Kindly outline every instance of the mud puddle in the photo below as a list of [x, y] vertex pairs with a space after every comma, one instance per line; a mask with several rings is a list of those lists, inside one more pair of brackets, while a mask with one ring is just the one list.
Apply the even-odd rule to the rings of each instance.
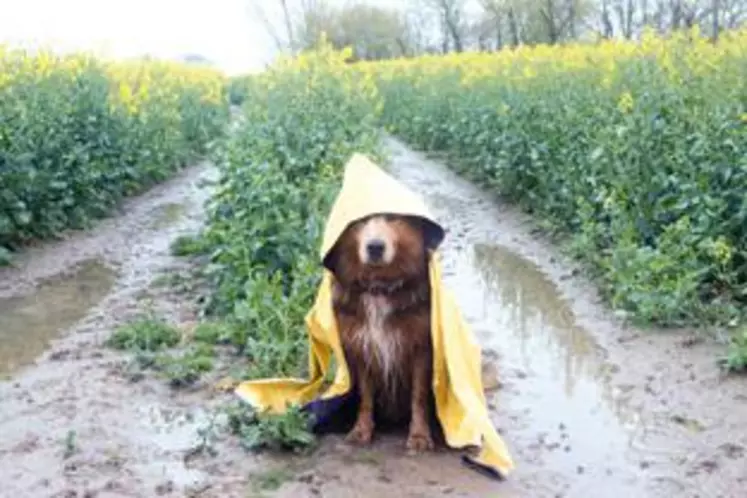
[[0, 299], [0, 376], [6, 376], [19, 367], [32, 361], [49, 346], [50, 340], [83, 318], [90, 308], [100, 302], [113, 286], [116, 276], [114, 271], [99, 261], [94, 260], [85, 262], [74, 270], [43, 281], [35, 291], [28, 295]]
[[537, 266], [502, 246], [475, 244], [454, 255], [449, 281], [459, 298], [489, 361], [492, 355], [500, 378], [504, 378], [503, 391], [490, 397], [497, 410], [495, 419], [514, 448], [521, 466], [530, 457], [563, 476], [566, 482], [562, 487], [573, 496], [597, 495], [598, 491], [612, 487], [641, 496], [644, 489], [637, 485], [637, 463], [628, 451], [640, 423], [637, 411], [628, 406], [625, 392], [611, 385], [609, 374], [619, 368], [606, 360], [607, 355], [589, 331], [578, 325], [570, 305], [562, 298], [558, 289]]
[[157, 207], [153, 212], [153, 220], [150, 228], [158, 229], [172, 225], [180, 219], [184, 214], [185, 210], [185, 206], [179, 203], [171, 202], [173, 203], [166, 203]]
[[[443, 165], [391, 139], [392, 173], [422, 195], [449, 231], [442, 253], [446, 284], [453, 289], [466, 317], [482, 345], [485, 359], [493, 363], [500, 389], [488, 394], [493, 416], [516, 460], [517, 470], [508, 481], [464, 496], [583, 497], [593, 496], [620, 497], [631, 494], [642, 497], [688, 496], [738, 498], [747, 482], [747, 466], [743, 449], [747, 443], [747, 384], [740, 378], [723, 378], [714, 364], [719, 345], [705, 341], [689, 346], [688, 336], [633, 329], [602, 305], [593, 285], [579, 276], [579, 267], [561, 257], [553, 246], [534, 235], [534, 221], [449, 172]], [[450, 484], [457, 490], [482, 478], [466, 472]]]
[[185, 271], [185, 263], [171, 256], [170, 243], [181, 235], [196, 232], [203, 223], [203, 204], [211, 192], [203, 184], [217, 176], [214, 168], [204, 165], [187, 169], [177, 177], [126, 203], [121, 214], [100, 222], [93, 231], [69, 235], [65, 240], [48, 244], [18, 258], [16, 268], [0, 270], [0, 359], [15, 367], [22, 359], [35, 364], [15, 369], [11, 380], [0, 383], [0, 497], [181, 496], [203, 491], [209, 472], [192, 466], [184, 457], [201, 442], [199, 430], [207, 424], [214, 402], [209, 393], [174, 392], [161, 379], [148, 379], [132, 384], [122, 373], [129, 359], [102, 346], [114, 329], [144, 312], [154, 312], [177, 326], [195, 321], [196, 306], [190, 299], [153, 284], [160, 277]]

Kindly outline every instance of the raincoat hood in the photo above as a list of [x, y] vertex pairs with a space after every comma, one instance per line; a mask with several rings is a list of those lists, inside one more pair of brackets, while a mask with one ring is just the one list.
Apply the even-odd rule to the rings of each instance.
[[382, 213], [416, 216], [426, 222], [426, 244], [431, 250], [429, 256], [429, 278], [431, 290], [431, 336], [433, 348], [433, 372], [432, 387], [437, 417], [448, 447], [478, 449], [477, 453], [463, 456], [464, 462], [494, 477], [504, 478], [515, 468], [506, 445], [491, 423], [482, 384], [481, 352], [452, 295], [442, 284], [440, 260], [437, 249], [444, 237], [444, 230], [429, 212], [423, 200], [362, 155], [356, 153], [346, 166], [342, 188], [333, 205], [324, 233], [320, 256], [325, 266], [315, 301], [305, 319], [309, 345], [308, 362], [309, 379], [277, 378], [244, 381], [237, 386], [235, 394], [258, 410], [282, 413], [291, 404], [301, 405], [311, 414], [315, 429], [327, 426], [342, 413], [354, 413], [357, 399], [341, 344], [332, 302], [332, 285], [334, 278], [325, 261], [346, 228], [352, 223], [371, 214]]
[[425, 222], [425, 236], [426, 248], [435, 251], [444, 239], [445, 231], [430, 212], [422, 198], [395, 179], [370, 160], [367, 156], [357, 153], [350, 158], [345, 168], [342, 187], [334, 202], [327, 220], [321, 246], [320, 255], [323, 264], [329, 269], [329, 255], [346, 228], [360, 219], [376, 214], [392, 214], [410, 216], [419, 218]]

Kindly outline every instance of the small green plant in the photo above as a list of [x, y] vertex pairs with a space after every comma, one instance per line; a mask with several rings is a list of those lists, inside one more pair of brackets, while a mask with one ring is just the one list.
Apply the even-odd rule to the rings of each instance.
[[69, 430], [66, 435], [64, 439], [64, 445], [63, 458], [68, 459], [78, 452], [77, 437], [77, 433], [73, 430]]
[[2, 246], [0, 246], [0, 267], [7, 266], [11, 265], [12, 259], [12, 254], [10, 250]]
[[183, 235], [178, 237], [171, 243], [170, 248], [171, 254], [178, 257], [193, 256], [201, 254], [204, 252], [204, 244], [202, 240], [199, 236], [189, 235]]
[[144, 352], [153, 352], [176, 346], [180, 342], [182, 335], [180, 331], [163, 320], [158, 318], [150, 317], [144, 317], [136, 320], [117, 329], [106, 342], [107, 346], [115, 349], [122, 350]]
[[230, 432], [239, 437], [243, 447], [249, 451], [264, 449], [277, 450], [287, 450], [298, 452], [312, 448], [316, 441], [314, 434], [310, 430], [311, 417], [298, 406], [291, 406], [282, 414], [259, 413], [244, 402], [240, 401], [226, 407]]
[[211, 345], [199, 344], [184, 352], [171, 355], [166, 354], [157, 356], [153, 366], [168, 380], [170, 385], [175, 388], [181, 388], [190, 386], [196, 383], [201, 377], [205, 373], [213, 370], [214, 364], [215, 351]]
[[253, 473], [249, 476], [250, 478], [251, 486], [254, 493], [271, 492], [276, 491], [282, 487], [284, 483], [292, 480], [294, 476], [293, 471], [287, 467], [276, 467], [260, 472]]
[[743, 327], [739, 332], [735, 333], [730, 342], [727, 352], [726, 357], [721, 361], [723, 368], [729, 372], [734, 372], [743, 373], [747, 372], [747, 327]]
[[232, 325], [226, 322], [218, 321], [206, 321], [198, 324], [195, 328], [192, 335], [192, 339], [197, 342], [205, 344], [211, 344], [215, 345], [222, 344], [227, 344], [231, 342], [231, 338], [233, 333], [233, 329]]
[[188, 451], [188, 453], [185, 457], [187, 460], [198, 455], [216, 456], [218, 452], [214, 444], [218, 437], [217, 417], [217, 413], [212, 413], [209, 417], [207, 424], [197, 429], [197, 436], [198, 440], [196, 445]]

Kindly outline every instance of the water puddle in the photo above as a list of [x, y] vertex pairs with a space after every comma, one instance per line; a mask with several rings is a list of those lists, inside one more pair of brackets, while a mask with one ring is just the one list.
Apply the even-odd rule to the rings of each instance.
[[506, 403], [505, 411], [517, 418], [511, 424], [512, 437], [535, 458], [568, 476], [578, 475], [576, 491], [582, 491], [584, 484], [596, 489], [605, 480], [634, 480], [634, 476], [619, 471], [633, 466], [625, 457], [638, 421], [636, 412], [626, 406], [624, 393], [610, 386], [608, 374], [617, 367], [606, 362], [604, 351], [586, 330], [577, 325], [569, 304], [562, 299], [553, 283], [532, 263], [499, 246], [475, 245], [461, 251], [449, 278], [467, 317], [488, 354], [493, 351], [499, 354], [498, 367], [504, 380], [509, 382], [505, 393], [497, 394], [498, 404]]
[[160, 205], [153, 210], [153, 219], [151, 224], [151, 228], [156, 229], [167, 227], [177, 222], [184, 214], [186, 210], [185, 206], [180, 203], [166, 203]]
[[95, 305], [108, 293], [115, 281], [116, 275], [114, 271], [97, 261], [88, 261], [71, 273], [54, 277], [40, 284], [36, 291], [29, 295], [0, 299], [0, 375], [8, 375], [18, 368], [31, 362], [47, 348], [49, 341], [63, 330], [72, 326], [85, 316], [86, 312]]

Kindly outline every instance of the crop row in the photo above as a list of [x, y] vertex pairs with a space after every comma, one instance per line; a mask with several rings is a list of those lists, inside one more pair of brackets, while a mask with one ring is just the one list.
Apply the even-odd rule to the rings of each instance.
[[497, 53], [431, 57], [368, 64], [359, 69], [375, 78], [384, 103], [383, 125], [418, 148], [447, 152], [457, 171], [537, 215], [550, 228], [570, 235], [570, 247], [599, 277], [604, 292], [615, 307], [625, 309], [641, 320], [668, 325], [705, 322], [732, 325], [740, 319], [747, 297], [747, 30], [728, 33], [716, 46], [694, 32], [682, 32], [665, 39], [647, 34], [641, 42], [606, 41], [595, 44], [529, 47]]
[[57, 55], [46, 52], [30, 53], [0, 48], [0, 252], [7, 256], [7, 251], [31, 240], [54, 237], [66, 229], [86, 227], [92, 219], [107, 215], [120, 200], [165, 179], [206, 151], [207, 145], [221, 134], [228, 118], [224, 77], [217, 72], [171, 63], [148, 61], [111, 63], [81, 54]]

